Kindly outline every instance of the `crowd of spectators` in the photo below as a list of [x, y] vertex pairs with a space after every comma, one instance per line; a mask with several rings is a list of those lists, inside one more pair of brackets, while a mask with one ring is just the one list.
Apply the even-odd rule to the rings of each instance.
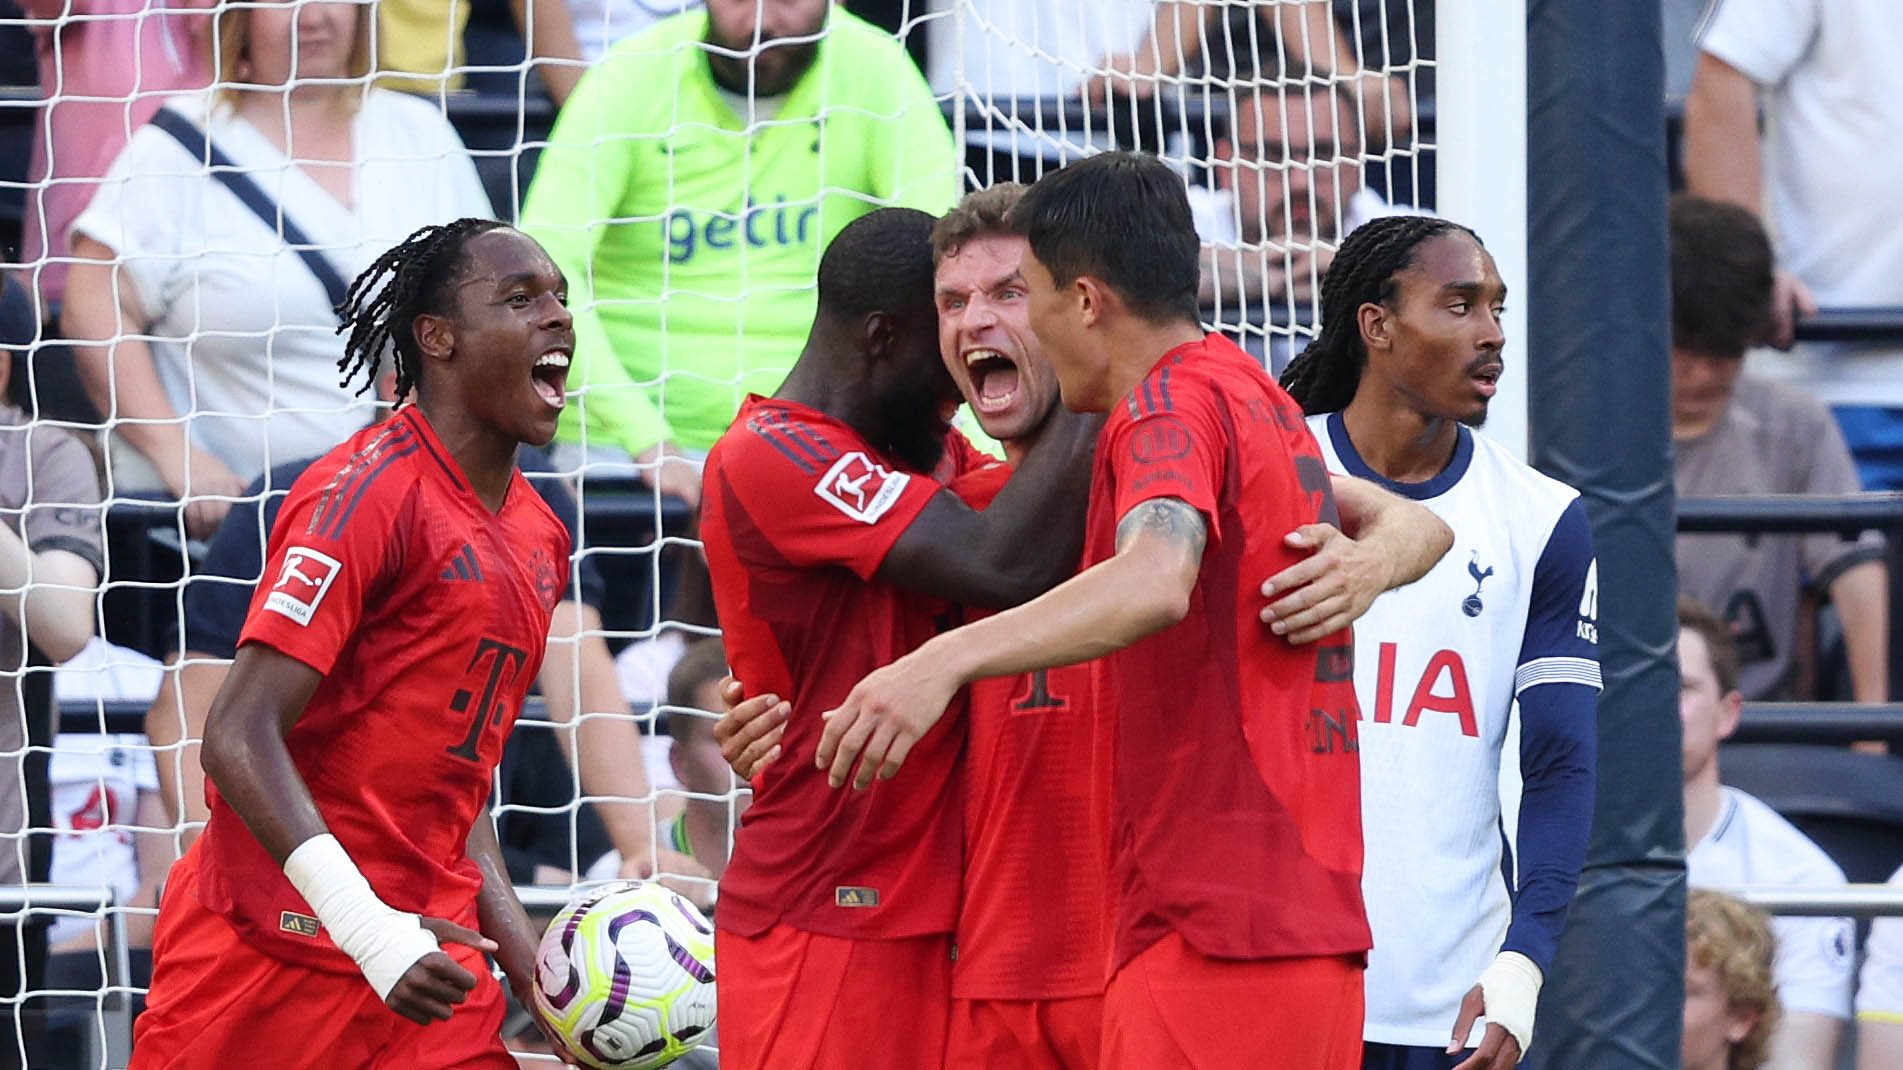
[[[0, 434], [0, 593], [0, 631], [0, 785], [0, 870], [0, 885], [92, 865], [138, 905], [205, 815], [195, 742], [259, 565], [270, 514], [297, 469], [388, 406], [339, 387], [336, 314], [346, 280], [418, 226], [469, 214], [515, 219], [567, 274], [578, 339], [571, 405], [539, 488], [571, 523], [581, 563], [542, 678], [547, 727], [525, 718], [502, 777], [503, 843], [522, 883], [666, 872], [706, 902], [742, 805], [708, 732], [724, 665], [693, 535], [702, 457], [748, 394], [773, 391], [811, 321], [818, 254], [844, 225], [880, 204], [944, 211], [964, 186], [1030, 178], [1098, 147], [1139, 145], [1183, 162], [1205, 251], [1202, 301], [1210, 316], [1277, 372], [1318, 327], [1318, 288], [1343, 237], [1368, 218], [1434, 208], [1420, 169], [1433, 87], [1431, 1], [1328, 0], [1272, 5], [1176, 0], [1073, 1], [570, 0], [218, 3], [214, 0], [18, 0], [40, 88], [6, 304], [13, 360], [0, 360]], [[1890, 234], [1898, 197], [1883, 165], [1903, 142], [1903, 28], [1887, 0], [1724, 0], [1696, 23], [1667, 4], [1685, 111], [1686, 195], [1671, 204], [1675, 482], [1680, 496], [1903, 489], [1903, 359], [1897, 346], [1792, 346], [1795, 323], [1818, 307], [1903, 305], [1903, 245]], [[1876, 538], [1682, 536], [1676, 553], [1681, 589], [1711, 609], [1681, 605], [1687, 845], [1694, 884], [1843, 882], [1832, 861], [1761, 802], [1721, 786], [1717, 754], [1744, 701], [1795, 698], [1887, 699], [1888, 578]], [[1827, 1067], [1852, 1011], [1855, 940], [1844, 922], [1762, 922], [1695, 895], [1686, 1030], [1689, 1062], [1697, 1004], [1706, 1051], [1767, 1050], [1774, 1067]], [[92, 602], [101, 581], [161, 584], [188, 579], [140, 644], [164, 662], [143, 737], [98, 735], [54, 745], [49, 666], [124, 626]], [[1903, 1048], [1903, 921], [1877, 925], [1858, 1005], [1868, 1053]], [[108, 561], [106, 497], [176, 503], [155, 529], [176, 574]], [[91, 963], [99, 926], [67, 917], [56, 931], [0, 925], [0, 991], [16, 991], [51, 943]], [[525, 133], [500, 159], [470, 152], [449, 117], [477, 101], [555, 115], [545, 141]], [[573, 498], [630, 497], [656, 507], [636, 532], [594, 523]], [[1780, 1009], [1751, 970], [1774, 932]], [[527, 184], [521, 205], [486, 191], [479, 164]], [[1786, 871], [1753, 870], [1778, 852], [1734, 847], [1748, 832], [1788, 846]], [[652, 606], [633, 629], [603, 629], [608, 602]], [[968, 104], [963, 139], [954, 143], [947, 107]], [[662, 710], [655, 732], [637, 734], [635, 712]], [[1206, 108], [1206, 127], [1164, 117]], [[66, 426], [90, 411], [100, 431]]]

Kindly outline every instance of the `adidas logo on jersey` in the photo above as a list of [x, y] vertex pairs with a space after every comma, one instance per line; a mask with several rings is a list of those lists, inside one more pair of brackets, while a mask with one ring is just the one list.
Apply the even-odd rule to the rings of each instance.
[[471, 545], [465, 543], [458, 554], [451, 558], [450, 565], [444, 568], [440, 574], [440, 578], [447, 581], [467, 581], [482, 582], [483, 578], [476, 554]]

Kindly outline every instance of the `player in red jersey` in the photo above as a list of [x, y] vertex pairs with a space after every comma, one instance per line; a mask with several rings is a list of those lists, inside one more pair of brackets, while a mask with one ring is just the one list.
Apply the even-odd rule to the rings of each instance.
[[[1255, 1067], [1270, 1051], [1279, 1065], [1348, 1070], [1360, 1064], [1361, 970], [1370, 938], [1359, 894], [1360, 838], [1351, 634], [1296, 646], [1259, 622], [1251, 579], [1297, 563], [1282, 535], [1300, 525], [1338, 521], [1330, 481], [1298, 408], [1248, 355], [1196, 325], [1197, 243], [1180, 179], [1154, 158], [1112, 152], [1070, 166], [1036, 185], [1011, 215], [1030, 245], [1023, 262], [1033, 327], [1054, 362], [1067, 407], [1111, 412], [1097, 448], [1084, 573], [1031, 603], [939, 636], [860, 683], [828, 720], [816, 757], [835, 785], [891, 777], [964, 683], [1109, 655], [1102, 694], [1114, 705], [1112, 864], [1118, 903], [1105, 1008], [1104, 1066]], [[1396, 559], [1390, 581], [1404, 583], [1422, 562]]]
[[[1093, 663], [977, 681], [969, 687], [970, 725], [965, 764], [967, 786], [964, 897], [958, 920], [947, 1066], [953, 1070], [1006, 1067], [1075, 1070], [1097, 1066], [1108, 943], [1108, 738], [1097, 723]], [[1056, 374], [1030, 328], [1020, 265], [1027, 244], [1004, 221], [1025, 187], [1007, 183], [968, 195], [933, 231], [941, 356], [986, 433], [1003, 444], [1008, 464], [985, 466], [954, 480], [951, 488], [975, 508], [985, 508], [1041, 433], [1059, 400]], [[1318, 612], [1308, 618], [1280, 598], [1275, 606], [1301, 624], [1339, 615], [1334, 599], [1373, 598], [1344, 579], [1352, 544], [1338, 533], [1303, 530], [1298, 541], [1318, 546], [1321, 584], [1312, 565], [1274, 579], [1300, 607]], [[1398, 547], [1434, 545], [1439, 522], [1359, 480], [1343, 480], [1343, 497], [1355, 506], [1366, 553], [1378, 557]], [[738, 688], [729, 688], [726, 701], [737, 706], [716, 730], [743, 777], [755, 774], [779, 739], [777, 717], [762, 698], [741, 703]]]
[[562, 275], [534, 240], [498, 223], [467, 219], [418, 231], [355, 280], [341, 314], [351, 331], [344, 370], [374, 378], [383, 347], [394, 344], [400, 397], [414, 389], [414, 404], [341, 444], [294, 483], [271, 533], [269, 556], [230, 673], [208, 716], [202, 759], [212, 786], [209, 826], [171, 873], [157, 922], [151, 995], [135, 1030], [134, 1068], [514, 1068], [498, 1036], [505, 1001], [481, 954], [492, 951], [522, 996], [532, 981], [537, 934], [514, 896], [485, 806], [504, 741], [543, 657], [551, 611], [565, 588], [570, 543], [561, 524], [514, 467], [518, 443], [548, 443], [560, 412], [573, 337]]
[[[1095, 722], [1094, 666], [1082, 665], [974, 682], [968, 691], [970, 714], [965, 760], [964, 893], [957, 924], [946, 1070], [1082, 1070], [1097, 1065], [1107, 936], [1108, 780]], [[954, 481], [951, 488], [976, 509], [987, 508], [1059, 409], [1056, 375], [1030, 329], [1019, 268], [1024, 242], [1003, 223], [1025, 187], [1002, 183], [967, 196], [934, 227], [935, 288], [940, 355], [986, 434], [1002, 444], [1008, 463], [980, 468]]]
[[975, 512], [942, 484], [985, 461], [946, 423], [959, 395], [937, 352], [929, 214], [886, 208], [848, 224], [821, 257], [817, 316], [805, 348], [774, 398], [751, 397], [707, 459], [701, 528], [729, 660], [738, 675], [808, 713], [787, 720], [784, 747], [793, 757], [757, 779], [722, 884], [717, 924], [722, 1065], [729, 1069], [867, 1066], [932, 1069], [943, 1059], [962, 838], [962, 717], [950, 718], [918, 746], [916, 777], [862, 794], [833, 793], [811, 761], [821, 728], [816, 713], [840, 702], [856, 679], [953, 623], [948, 597], [994, 607], [1022, 602], [1070, 575], [1079, 552], [1092, 421], [1067, 415], [1055, 420], [987, 511]]

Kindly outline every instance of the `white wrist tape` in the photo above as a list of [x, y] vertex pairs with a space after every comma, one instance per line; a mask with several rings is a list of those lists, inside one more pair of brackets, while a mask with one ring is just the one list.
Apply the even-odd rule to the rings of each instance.
[[312, 838], [299, 845], [285, 861], [284, 870], [291, 883], [306, 900], [335, 943], [358, 965], [380, 999], [387, 998], [392, 988], [419, 958], [440, 948], [435, 936], [420, 926], [417, 915], [395, 910], [380, 900], [335, 837], [327, 833]]
[[1502, 951], [1485, 970], [1479, 980], [1485, 1005], [1485, 1014], [1488, 1021], [1502, 1026], [1518, 1043], [1523, 1056], [1529, 1048], [1533, 1031], [1537, 1000], [1543, 981], [1542, 972], [1528, 957], [1517, 952]]

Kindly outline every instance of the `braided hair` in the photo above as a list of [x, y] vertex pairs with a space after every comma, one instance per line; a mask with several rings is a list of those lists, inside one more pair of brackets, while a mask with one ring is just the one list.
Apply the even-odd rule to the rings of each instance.
[[1432, 216], [1392, 216], [1373, 219], [1351, 232], [1341, 245], [1321, 284], [1321, 333], [1287, 366], [1279, 382], [1309, 415], [1339, 411], [1347, 406], [1355, 394], [1367, 356], [1360, 332], [1358, 309], [1367, 302], [1387, 304], [1396, 294], [1395, 276], [1413, 265], [1417, 248], [1428, 239], [1451, 233], [1462, 233], [1479, 240], [1467, 227]]
[[454, 282], [462, 269], [466, 244], [473, 236], [505, 226], [493, 220], [465, 217], [444, 225], [426, 225], [383, 254], [351, 283], [344, 300], [335, 310], [340, 319], [338, 334], [348, 333], [344, 354], [337, 363], [345, 387], [362, 371], [365, 382], [355, 393], [360, 396], [374, 385], [386, 347], [393, 349], [399, 403], [417, 385], [424, 359], [410, 327], [419, 314], [445, 312]]

